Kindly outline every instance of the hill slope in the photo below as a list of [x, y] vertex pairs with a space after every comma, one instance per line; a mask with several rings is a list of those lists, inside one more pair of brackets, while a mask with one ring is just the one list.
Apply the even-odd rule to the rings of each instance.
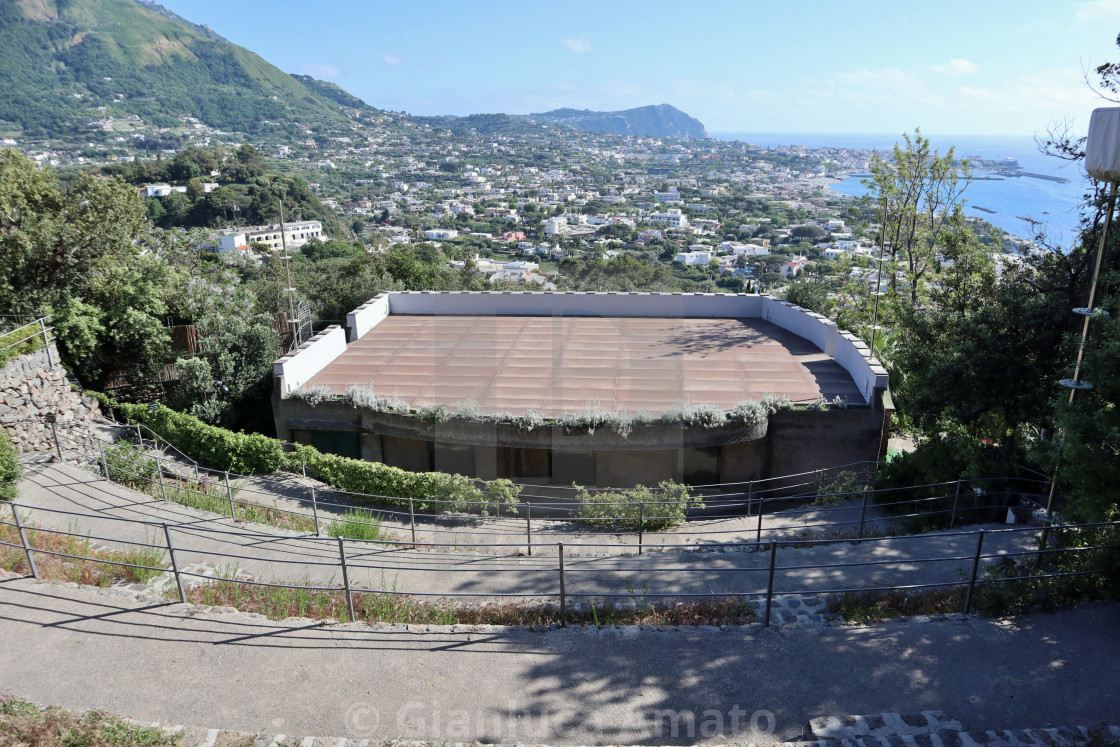
[[532, 120], [543, 123], [563, 125], [586, 131], [613, 134], [660, 137], [707, 137], [706, 129], [701, 122], [670, 105], [663, 104], [612, 112], [595, 112], [587, 110], [561, 109], [527, 116]]
[[29, 135], [51, 135], [88, 131], [89, 121], [107, 117], [139, 116], [144, 122], [159, 127], [179, 126], [181, 116], [195, 117], [213, 127], [251, 132], [295, 129], [295, 123], [345, 123], [340, 102], [273, 66], [255, 54], [229, 42], [206, 27], [194, 25], [153, 3], [130, 0], [0, 0], [0, 90], [7, 92], [0, 100], [0, 118]]

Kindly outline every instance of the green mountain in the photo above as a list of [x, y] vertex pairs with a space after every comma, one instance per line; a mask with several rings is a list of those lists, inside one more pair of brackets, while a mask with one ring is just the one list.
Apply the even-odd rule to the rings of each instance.
[[233, 44], [206, 27], [195, 25], [154, 3], [138, 0], [0, 0], [0, 91], [0, 130], [20, 130], [24, 136], [57, 136], [86, 132], [99, 121], [137, 116], [148, 126], [180, 127], [182, 117], [193, 117], [212, 127], [252, 133], [287, 132], [294, 135], [314, 125], [345, 125], [348, 119], [342, 108], [362, 103], [334, 85], [288, 75], [250, 51]]
[[564, 125], [585, 131], [613, 134], [658, 137], [687, 137], [706, 138], [707, 133], [703, 123], [670, 105], [663, 104], [612, 112], [596, 112], [587, 110], [559, 109], [543, 113], [526, 115], [528, 118], [540, 123]]

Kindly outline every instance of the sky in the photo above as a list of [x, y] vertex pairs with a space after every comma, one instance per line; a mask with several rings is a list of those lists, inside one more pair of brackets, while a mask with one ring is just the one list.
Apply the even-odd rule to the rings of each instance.
[[701, 120], [710, 132], [897, 133], [920, 127], [926, 133], [988, 135], [1035, 135], [1064, 122], [1083, 134], [1092, 108], [1107, 105], [1084, 82], [1098, 64], [1120, 60], [1120, 0], [934, 0], [925, 3], [900, 0], [709, 0], [624, 2], [569, 0], [559, 3], [513, 0], [159, 0], [165, 7], [255, 52], [283, 70], [333, 81], [375, 107], [414, 114], [535, 113], [562, 107], [610, 111], [666, 102]]

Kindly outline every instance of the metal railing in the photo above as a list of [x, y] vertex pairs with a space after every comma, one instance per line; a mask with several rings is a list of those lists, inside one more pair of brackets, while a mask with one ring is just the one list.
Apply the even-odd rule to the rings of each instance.
[[[929, 554], [921, 545], [928, 537], [865, 538], [854, 542], [868, 557], [829, 563], [779, 562], [779, 549], [800, 549], [851, 541], [771, 541], [765, 544], [766, 563], [707, 563], [700, 567], [683, 562], [680, 554], [668, 556], [676, 565], [658, 567], [621, 555], [609, 556], [613, 564], [576, 557], [578, 565], [565, 564], [565, 543], [558, 543], [555, 564], [540, 558], [528, 565], [491, 565], [481, 569], [473, 562], [444, 563], [432, 552], [458, 549], [451, 545], [427, 542], [423, 553], [407, 551], [388, 541], [317, 537], [291, 537], [30, 506], [10, 502], [12, 521], [0, 520], [0, 525], [14, 528], [16, 541], [0, 540], [0, 546], [22, 550], [33, 577], [41, 578], [37, 555], [172, 574], [179, 602], [188, 601], [184, 578], [345, 595], [349, 620], [356, 620], [354, 600], [358, 595], [394, 595], [432, 599], [555, 600], [562, 626], [567, 624], [569, 601], [635, 597], [631, 585], [626, 592], [604, 588], [618, 582], [587, 581], [580, 590], [579, 581], [588, 574], [613, 575], [637, 574], [642, 580], [641, 601], [740, 600], [762, 606], [761, 624], [770, 626], [775, 597], [794, 595], [839, 595], [880, 591], [914, 592], [950, 588], [964, 589], [961, 612], [971, 612], [977, 590], [985, 585], [1016, 581], [1067, 578], [1100, 574], [1105, 568], [1057, 569], [1023, 578], [990, 576], [982, 572], [985, 561], [1025, 557], [1058, 558], [1120, 548], [1116, 542], [1081, 544], [1078, 538], [1105, 526], [1120, 540], [1120, 522], [1059, 526], [1051, 531], [1073, 541], [1073, 546], [1025, 549], [1039, 530], [1035, 526], [961, 532], [938, 535], [949, 544], [941, 554]], [[36, 546], [28, 535], [43, 533], [165, 550], [170, 567], [126, 562]], [[187, 568], [180, 559], [188, 554], [218, 561], [253, 562], [305, 568], [305, 583], [267, 582], [251, 578], [219, 578]], [[155, 529], [164, 542], [147, 541], [67, 530], [28, 526], [20, 511], [63, 516], [69, 522], [88, 520], [117, 529]], [[462, 573], [503, 580], [531, 575], [528, 586], [514, 586], [520, 590], [474, 591], [450, 581]], [[855, 569], [881, 569], [893, 566], [901, 582], [861, 584]], [[954, 580], [929, 579], [920, 570], [928, 564], [948, 564], [969, 569]], [[697, 577], [709, 589], [713, 579], [738, 576], [742, 587], [722, 592], [688, 590]], [[386, 587], [386, 571], [435, 578], [435, 586], [412, 579], [413, 588]], [[354, 582], [354, 573], [381, 574], [381, 589]], [[753, 549], [753, 543], [722, 543], [718, 549], [729, 551]], [[804, 579], [807, 571], [817, 578], [838, 576], [836, 583], [813, 584]], [[313, 582], [307, 569], [315, 569], [321, 579], [328, 572], [328, 582]], [[759, 555], [742, 552], [723, 557], [748, 560]], [[632, 549], [629, 545], [600, 542], [599, 546]], [[243, 547], [251, 547], [257, 554], [235, 551]], [[991, 549], [994, 539], [1001, 547]]]
[[[55, 363], [51, 354], [50, 345], [53, 340], [53, 328], [46, 325], [51, 316], [35, 318], [22, 315], [2, 315], [0, 320], [0, 341], [16, 338], [0, 346], [0, 358], [5, 351], [41, 337], [41, 345], [46, 351], [49, 366], [53, 367]], [[20, 326], [12, 327], [4, 322], [10, 319]], [[23, 321], [30, 318], [34, 320], [29, 322]]]
[[[597, 503], [617, 510], [618, 516], [581, 516], [581, 505], [571, 500], [551, 500], [544, 498], [513, 502], [448, 500], [367, 494], [280, 480], [285, 495], [252, 487], [254, 477], [210, 469], [157, 454], [126, 451], [92, 433], [76, 429], [79, 437], [55, 430], [55, 447], [60, 456], [65, 452], [105, 478], [138, 487], [158, 499], [183, 503], [206, 501], [208, 510], [218, 511], [217, 502], [229, 507], [227, 516], [236, 521], [264, 509], [287, 520], [275, 523], [306, 526], [307, 533], [321, 534], [331, 522], [381, 527], [386, 520], [394, 523], [388, 527], [409, 533], [408, 545], [429, 544], [418, 540], [418, 531], [430, 536], [462, 535], [465, 525], [473, 536], [512, 542], [532, 556], [535, 548], [550, 544], [546, 535], [573, 533], [621, 537], [641, 555], [649, 547], [648, 536], [667, 523], [680, 523], [651, 546], [667, 547], [666, 536], [703, 546], [724, 542], [748, 542], [758, 548], [768, 539], [797, 537], [861, 539], [870, 533], [883, 534], [910, 521], [923, 530], [954, 530], [958, 524], [982, 521], [995, 510], [991, 504], [1022, 499], [1021, 491], [977, 492], [970, 488], [981, 480], [961, 480], [902, 488], [878, 489], [867, 488], [848, 493], [812, 493], [772, 495], [764, 489], [704, 498], [707, 507], [703, 513], [683, 516], [666, 513], [665, 506], [678, 507], [676, 502]], [[142, 425], [120, 426], [120, 436], [147, 448]], [[369, 511], [374, 521], [367, 522], [347, 513], [354, 508]], [[898, 497], [916, 490], [933, 491], [926, 497]], [[286, 508], [275, 503], [281, 497], [298, 505]], [[765, 527], [765, 516], [785, 522]], [[466, 508], [473, 513], [457, 513], [439, 508]], [[732, 528], [718, 526], [724, 521], [739, 523]], [[804, 505], [804, 501], [815, 498], [821, 504]], [[577, 541], [575, 545], [590, 546], [595, 542]], [[162, 441], [153, 433], [152, 444]]]

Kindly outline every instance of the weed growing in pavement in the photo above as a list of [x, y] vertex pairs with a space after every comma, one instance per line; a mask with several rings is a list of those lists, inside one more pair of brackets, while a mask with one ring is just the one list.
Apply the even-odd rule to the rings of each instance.
[[341, 537], [358, 540], [376, 541], [382, 538], [381, 526], [383, 520], [380, 513], [375, 515], [372, 510], [352, 508], [346, 511], [342, 517], [331, 522], [327, 529], [327, 534], [331, 537]]

